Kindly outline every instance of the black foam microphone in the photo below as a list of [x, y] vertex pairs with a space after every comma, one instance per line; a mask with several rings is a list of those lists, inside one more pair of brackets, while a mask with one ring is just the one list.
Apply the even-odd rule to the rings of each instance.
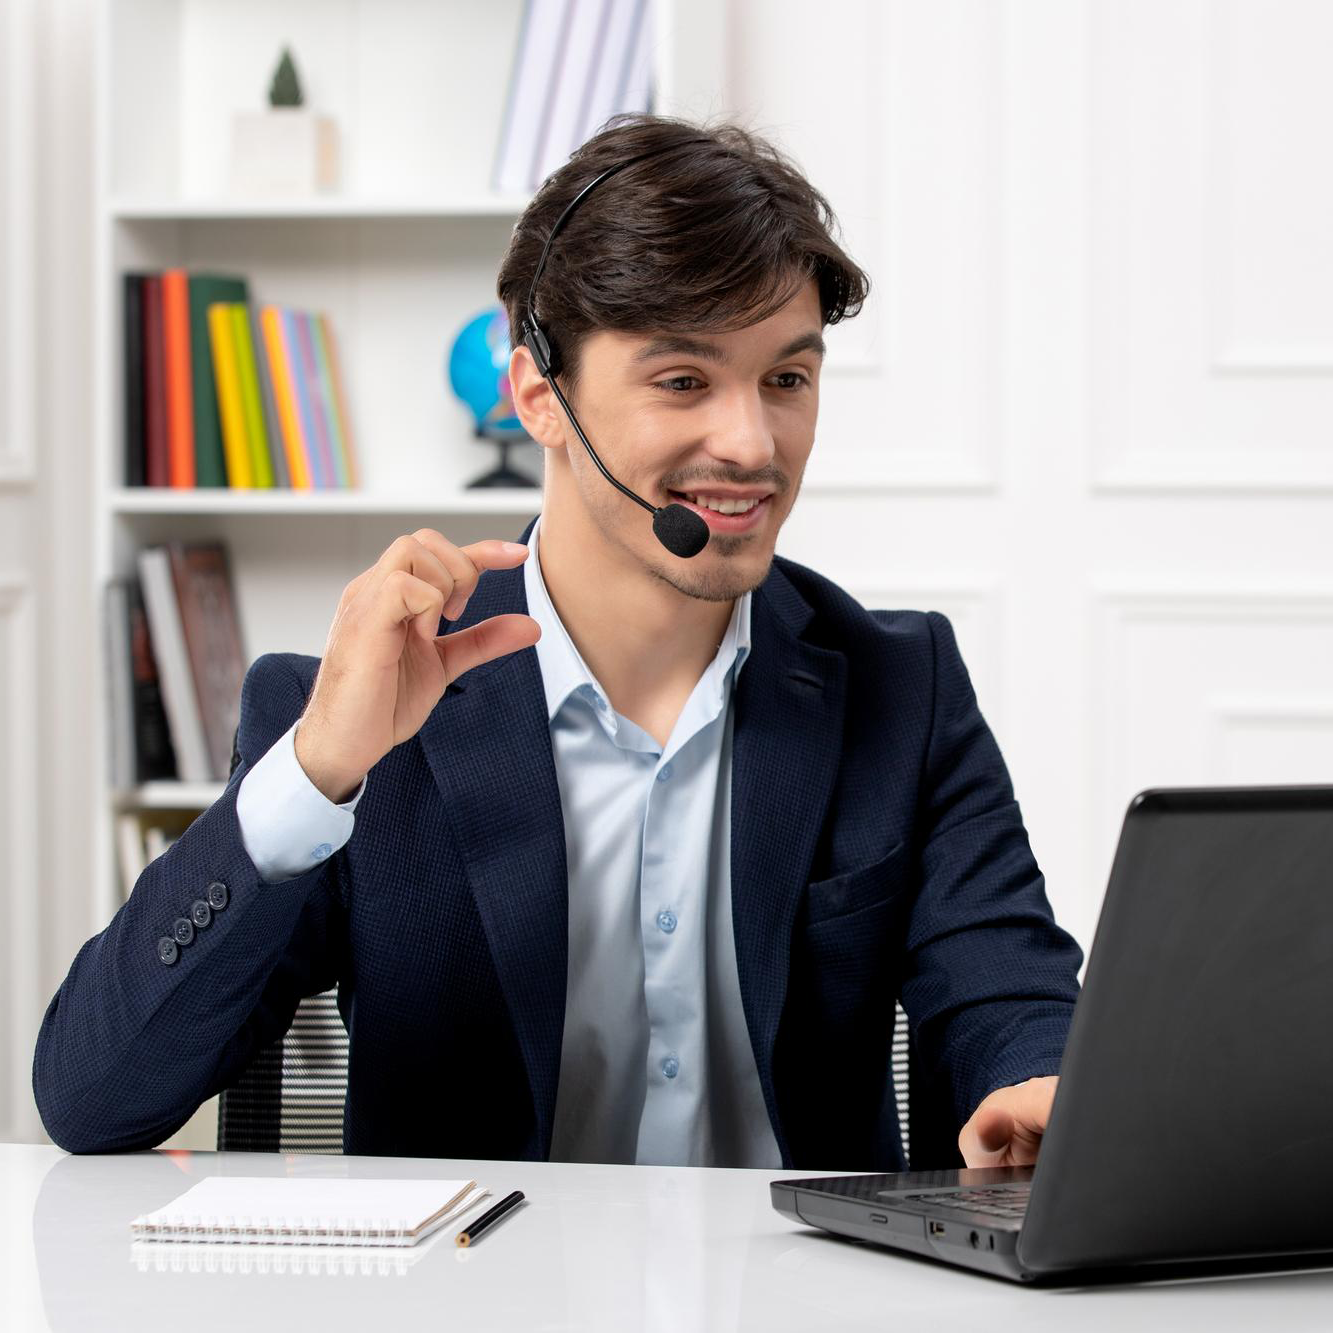
[[653, 515], [653, 533], [668, 551], [681, 558], [690, 558], [702, 551], [709, 541], [709, 527], [701, 516], [684, 505], [675, 502], [656, 508], [613, 477], [597, 455], [556, 381], [561, 368], [558, 348], [537, 322], [533, 304], [538, 281], [544, 269], [552, 242], [574, 210], [591, 191], [610, 176], [643, 159], [692, 143], [711, 143], [710, 139], [696, 138], [662, 146], [634, 156], [605, 170], [580, 190], [561, 213], [546, 240], [530, 286], [521, 333], [539, 371], [548, 382], [595, 465], [610, 484]]

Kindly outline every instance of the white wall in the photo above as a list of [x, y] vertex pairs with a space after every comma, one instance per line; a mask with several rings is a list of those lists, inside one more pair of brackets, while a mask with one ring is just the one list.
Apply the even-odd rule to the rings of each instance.
[[842, 217], [847, 245], [878, 281], [870, 308], [831, 337], [816, 451], [779, 550], [828, 573], [875, 605], [935, 607], [954, 617], [982, 707], [998, 734], [1057, 914], [1088, 947], [1126, 803], [1146, 785], [1333, 782], [1333, 178], [1325, 167], [1333, 98], [1325, 55], [1333, 42], [1333, 5], [1304, 0], [825, 0], [815, 21], [805, 0], [735, 0], [730, 30], [730, 105], [752, 128], [769, 131], [796, 156]]
[[89, 461], [91, 203], [91, 0], [0, 0], [0, 424], [0, 1140], [44, 1141], [31, 1093], [31, 1064], [37, 1026], [45, 1006], [83, 940], [99, 926], [90, 919], [88, 816], [93, 791], [87, 742], [94, 692], [102, 687], [97, 667], [98, 622], [88, 577], [90, 513]]

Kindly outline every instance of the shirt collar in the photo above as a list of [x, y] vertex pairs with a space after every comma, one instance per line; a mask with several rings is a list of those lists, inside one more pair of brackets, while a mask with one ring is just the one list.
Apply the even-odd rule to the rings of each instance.
[[[606, 693], [585, 663], [558, 616], [547, 592], [541, 573], [538, 552], [540, 515], [528, 537], [529, 554], [522, 567], [528, 612], [540, 625], [541, 635], [535, 646], [547, 703], [548, 721], [553, 721], [569, 697], [580, 693], [593, 704], [599, 697], [609, 710]], [[729, 674], [733, 682], [750, 651], [751, 593], [747, 591], [735, 601], [731, 618], [716, 655], [704, 673], [705, 679], [711, 679], [718, 698], [724, 694]]]

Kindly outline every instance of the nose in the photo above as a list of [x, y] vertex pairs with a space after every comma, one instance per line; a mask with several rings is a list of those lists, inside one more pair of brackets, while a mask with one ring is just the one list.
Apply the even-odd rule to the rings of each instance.
[[737, 387], [716, 399], [716, 412], [709, 424], [707, 435], [708, 453], [717, 460], [730, 463], [740, 470], [754, 470], [772, 462], [775, 451], [773, 434], [760, 393], [755, 386]]

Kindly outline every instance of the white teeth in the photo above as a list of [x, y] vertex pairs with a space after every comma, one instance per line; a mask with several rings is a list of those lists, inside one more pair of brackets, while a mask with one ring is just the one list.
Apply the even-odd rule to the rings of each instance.
[[760, 503], [761, 498], [738, 499], [718, 498], [701, 495], [688, 495], [687, 498], [700, 507], [708, 508], [724, 514], [745, 513]]

